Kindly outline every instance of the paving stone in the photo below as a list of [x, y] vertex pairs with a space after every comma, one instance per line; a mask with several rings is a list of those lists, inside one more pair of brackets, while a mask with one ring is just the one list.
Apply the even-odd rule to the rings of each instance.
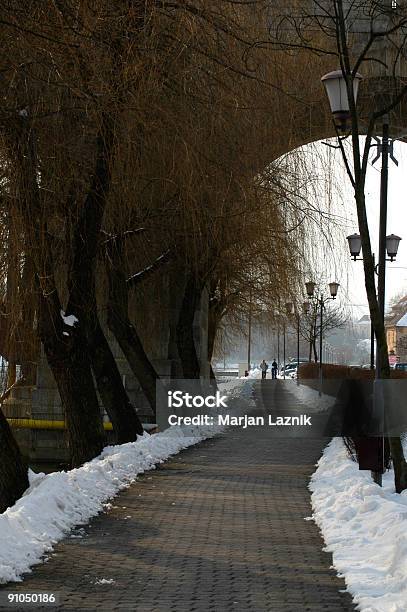
[[[155, 470], [146, 474], [114, 500], [114, 508], [90, 521], [83, 539], [66, 539], [55, 547], [56, 555], [24, 577], [24, 582], [3, 587], [15, 591], [58, 591], [60, 595], [60, 610], [87, 610], [153, 612], [218, 612], [222, 610], [242, 612], [333, 612], [355, 610], [350, 595], [343, 591], [346, 585], [331, 568], [333, 556], [323, 551], [324, 544], [315, 523], [304, 520], [311, 512], [308, 482], [326, 441], [292, 438], [288, 440], [271, 438], [267, 428], [229, 429], [224, 435], [189, 448]], [[259, 410], [282, 410], [288, 400], [295, 407], [295, 400], [280, 381], [268, 381], [256, 385], [256, 394]], [[115, 579], [114, 584], [99, 585], [94, 582], [100, 578]]]

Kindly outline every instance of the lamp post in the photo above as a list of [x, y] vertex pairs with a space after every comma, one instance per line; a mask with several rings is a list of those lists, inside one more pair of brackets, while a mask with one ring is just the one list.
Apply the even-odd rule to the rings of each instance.
[[322, 392], [322, 384], [323, 376], [322, 372], [323, 362], [323, 313], [324, 307], [327, 302], [331, 300], [335, 300], [337, 296], [339, 285], [339, 283], [335, 282], [329, 283], [330, 297], [324, 297], [321, 292], [320, 297], [316, 297], [315, 294], [316, 284], [311, 281], [305, 284], [308, 297], [316, 299], [320, 312], [320, 322], [319, 363], [320, 395]]
[[[286, 375], [285, 369], [286, 367], [286, 320], [284, 317], [284, 334], [283, 355], [283, 378], [285, 381]], [[286, 316], [289, 317], [293, 314], [293, 305], [290, 301], [285, 304]]]
[[[394, 159], [392, 152], [393, 142], [389, 138], [389, 117], [386, 112], [382, 117], [382, 137], [381, 142], [376, 138], [378, 153], [375, 161], [381, 157], [380, 209], [379, 230], [379, 241], [378, 264], [373, 266], [378, 276], [377, 291], [377, 306], [384, 327], [385, 301], [385, 279], [387, 240], [386, 232], [387, 218], [388, 183], [388, 167], [389, 155]], [[361, 75], [357, 73], [347, 74], [346, 79], [342, 69], [326, 75], [321, 79], [326, 89], [338, 136], [345, 134], [348, 130], [350, 115], [350, 107], [348, 95], [353, 94], [353, 108], [355, 108]], [[372, 462], [374, 478], [377, 483], [381, 485], [381, 476], [384, 470], [384, 440], [379, 438], [378, 443], [377, 461]], [[379, 349], [379, 344], [376, 337], [376, 380], [382, 377], [383, 355]], [[392, 244], [392, 260], [397, 249], [400, 237], [394, 237]], [[360, 185], [355, 183], [355, 198]], [[383, 338], [380, 338], [380, 348], [381, 348]], [[369, 230], [364, 222], [365, 231]], [[377, 399], [375, 392], [375, 401], [382, 401]], [[353, 137], [359, 136], [353, 133]]]
[[[394, 234], [392, 234], [385, 237], [385, 255], [383, 259], [382, 269], [385, 269], [385, 261], [393, 262], [396, 259], [401, 238]], [[347, 238], [350, 254], [353, 261], [362, 261], [364, 257], [359, 257], [361, 250], [361, 238], [359, 234], [355, 233], [354, 234], [347, 236]], [[378, 288], [378, 297], [381, 313], [384, 321], [385, 286], [385, 282], [383, 279]], [[374, 332], [373, 325], [371, 322], [371, 338], [370, 361], [370, 366], [372, 370], [375, 368], [374, 347]], [[373, 260], [375, 272], [380, 278], [380, 263], [375, 266], [375, 255], [373, 252]], [[376, 364], [376, 375], [378, 378], [379, 368], [379, 364]], [[379, 351], [376, 351], [377, 361], [379, 358]]]
[[[392, 262], [397, 252], [400, 237], [392, 235], [386, 237], [388, 187], [388, 167], [389, 155], [393, 160], [392, 146], [393, 142], [389, 138], [389, 115], [384, 113], [382, 123], [382, 137], [381, 142], [370, 146], [377, 146], [378, 150], [377, 160], [381, 155], [382, 161], [380, 191], [379, 251], [378, 256], [378, 263], [375, 267], [378, 278], [377, 295], [379, 310], [384, 322], [385, 300], [385, 285], [386, 251]], [[347, 81], [342, 70], [337, 70], [324, 75], [321, 79], [326, 91], [338, 136], [346, 134], [349, 128], [350, 114]], [[349, 75], [347, 80], [351, 79], [354, 104], [356, 105], [360, 81], [363, 77], [360, 73]], [[359, 253], [361, 246], [360, 236], [357, 234], [348, 237], [351, 253]], [[380, 377], [380, 351], [377, 350], [376, 377]], [[354, 260], [358, 257], [353, 254]]]
[[299, 383], [299, 376], [300, 356], [300, 313], [298, 309], [296, 309], [297, 327], [297, 386]]
[[[302, 306], [303, 314], [306, 316], [308, 316], [310, 312], [311, 308], [311, 304], [309, 301], [305, 301]], [[313, 325], [311, 321], [310, 328], [310, 334], [309, 339], [310, 337], [309, 356], [309, 361], [311, 361], [311, 357], [312, 345], [311, 346], [313, 335]]]

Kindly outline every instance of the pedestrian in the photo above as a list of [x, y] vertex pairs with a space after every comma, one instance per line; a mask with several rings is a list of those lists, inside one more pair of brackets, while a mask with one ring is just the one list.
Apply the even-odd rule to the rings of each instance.
[[265, 361], [264, 359], [263, 359], [260, 365], [260, 368], [262, 372], [262, 379], [264, 379], [266, 378], [266, 374], [268, 369], [268, 365]]
[[275, 359], [274, 359], [272, 363], [272, 367], [271, 371], [272, 373], [272, 379], [277, 379], [277, 375], [278, 365]]

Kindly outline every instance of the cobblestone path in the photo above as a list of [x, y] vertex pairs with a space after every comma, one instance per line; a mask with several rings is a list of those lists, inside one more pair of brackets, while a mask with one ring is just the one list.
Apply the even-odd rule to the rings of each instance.
[[[51, 591], [60, 593], [60, 610], [109, 610], [147, 612], [288, 612], [349, 611], [355, 609], [342, 581], [331, 568], [332, 556], [322, 551], [324, 544], [315, 523], [303, 519], [311, 514], [310, 497], [307, 486], [324, 444], [322, 440], [291, 439], [271, 439], [266, 429], [231, 429], [225, 434], [186, 450], [154, 471], [144, 475], [132, 486], [116, 498], [110, 511], [96, 518], [83, 530], [78, 530], [61, 542], [48, 562], [35, 568], [21, 583], [3, 586], [8, 592]], [[281, 408], [287, 400], [286, 386], [274, 381], [266, 381], [267, 389], [272, 385], [275, 405]]]

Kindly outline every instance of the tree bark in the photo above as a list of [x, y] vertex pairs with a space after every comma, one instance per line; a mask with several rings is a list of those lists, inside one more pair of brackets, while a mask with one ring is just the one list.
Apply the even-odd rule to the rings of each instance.
[[90, 324], [87, 333], [92, 369], [94, 373], [97, 387], [104, 406], [112, 423], [117, 440], [120, 444], [136, 440], [138, 435], [143, 435], [143, 426], [124, 388], [118, 367], [100, 324], [96, 316], [94, 321]]
[[211, 364], [211, 360], [212, 361], [215, 343], [217, 331], [221, 318], [219, 312], [219, 308], [217, 303], [210, 304], [209, 306], [208, 327], [208, 359]]
[[40, 345], [36, 331], [36, 321], [37, 315], [36, 308], [37, 304], [34, 298], [36, 294], [35, 285], [35, 271], [31, 255], [28, 248], [26, 248], [24, 263], [21, 279], [22, 285], [26, 298], [19, 307], [22, 309], [22, 319], [21, 334], [24, 341], [24, 357], [21, 363], [21, 375], [26, 385], [35, 385], [36, 383], [38, 360], [39, 362]]
[[136, 440], [137, 435], [142, 435], [143, 429], [135, 409], [132, 405], [122, 383], [120, 373], [98, 319], [96, 293], [96, 266], [100, 235], [104, 213], [111, 184], [111, 166], [113, 154], [115, 133], [115, 119], [106, 113], [102, 117], [101, 129], [97, 141], [97, 152], [94, 176], [80, 215], [74, 229], [73, 254], [68, 280], [69, 294], [67, 313], [76, 315], [87, 342], [92, 367], [100, 397], [112, 423], [118, 444]]
[[389, 437], [388, 440], [390, 448], [391, 456], [393, 461], [395, 484], [396, 493], [400, 493], [407, 488], [407, 465], [405, 459], [402, 445], [400, 437]]
[[[115, 337], [129, 364], [132, 371], [139, 382], [141, 388], [151, 408], [155, 417], [156, 414], [156, 385], [160, 379], [149, 359], [135, 328], [131, 323], [128, 316], [128, 304], [127, 287], [124, 278], [119, 279], [120, 273], [112, 271], [110, 295], [108, 307], [108, 325]], [[124, 294], [119, 301], [117, 290], [119, 283]]]
[[0, 408], [0, 513], [4, 512], [7, 508], [13, 505], [22, 495], [29, 485], [28, 476], [28, 471], [16, 442], [6, 419]]
[[212, 366], [212, 361], [215, 344], [216, 336], [219, 325], [222, 318], [222, 313], [223, 307], [220, 301], [214, 298], [210, 302], [209, 306], [208, 327], [208, 358], [210, 370], [210, 380], [213, 385], [217, 388], [217, 382], [215, 373]]
[[41, 295], [39, 314], [39, 332], [50, 369], [53, 373], [64, 410], [67, 427], [71, 463], [72, 467], [77, 467], [99, 455], [106, 444], [106, 440], [99, 403], [94, 386], [86, 342], [79, 328], [69, 330], [69, 336], [63, 336], [62, 319], [59, 311], [50, 304], [50, 300]]
[[184, 291], [183, 299], [178, 317], [177, 328], [177, 344], [182, 366], [184, 379], [200, 379], [200, 366], [195, 345], [193, 324], [195, 315], [202, 293], [202, 289], [194, 276], [191, 274], [187, 279]]
[[39, 334], [44, 346], [44, 351], [56, 382], [65, 414], [72, 465], [76, 466], [98, 455], [105, 445], [105, 436], [101, 416], [87, 357], [87, 350], [79, 329], [71, 332], [69, 336], [64, 335], [60, 301], [54, 278], [53, 258], [48, 237], [47, 219], [43, 208], [37, 180], [38, 176], [38, 162], [36, 156], [34, 134], [32, 127], [27, 118], [18, 118], [15, 126], [9, 126], [8, 137], [11, 157], [15, 160], [20, 183], [19, 187], [20, 193], [17, 203], [23, 220], [27, 247], [31, 247], [31, 253], [39, 296]]

